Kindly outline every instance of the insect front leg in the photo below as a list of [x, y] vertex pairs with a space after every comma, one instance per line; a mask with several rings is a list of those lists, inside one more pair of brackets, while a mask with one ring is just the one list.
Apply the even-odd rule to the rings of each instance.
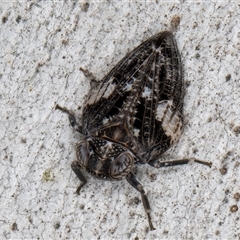
[[71, 165], [71, 167], [74, 172], [78, 178], [81, 182], [81, 183], [77, 189], [76, 192], [79, 196], [79, 193], [81, 189], [87, 182], [86, 178], [83, 175], [81, 171], [81, 167], [78, 162], [79, 161], [73, 161]]
[[67, 108], [63, 107], [62, 107], [57, 104], [55, 107], [55, 109], [61, 110], [63, 112], [68, 114], [69, 119], [70, 123], [74, 130], [78, 131], [79, 133], [83, 133], [83, 131], [82, 126], [77, 123], [76, 118]]
[[142, 200], [144, 207], [145, 211], [147, 215], [150, 228], [150, 230], [155, 230], [155, 228], [154, 228], [151, 220], [150, 211], [151, 211], [149, 202], [142, 185], [136, 178], [132, 172], [130, 172], [127, 176], [126, 178], [129, 183], [138, 191], [141, 193]]
[[208, 162], [199, 160], [195, 158], [191, 158], [187, 159], [182, 159], [167, 161], [162, 162], [160, 159], [151, 160], [147, 163], [153, 167], [157, 168], [166, 167], [174, 166], [178, 165], [182, 165], [191, 163], [195, 162], [201, 164], [206, 165], [210, 167], [212, 166], [212, 162]]
[[90, 81], [91, 87], [93, 87], [97, 85], [98, 83], [98, 82], [95, 76], [88, 70], [81, 67], [80, 68], [80, 69], [86, 78]]

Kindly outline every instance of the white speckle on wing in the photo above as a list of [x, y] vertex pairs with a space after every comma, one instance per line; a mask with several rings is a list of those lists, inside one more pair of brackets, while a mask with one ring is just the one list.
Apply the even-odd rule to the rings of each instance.
[[140, 130], [138, 129], [134, 129], [133, 131], [133, 135], [136, 137], [139, 137]]
[[105, 117], [102, 122], [103, 124], [107, 124], [109, 122], [109, 118], [107, 118]]
[[97, 102], [102, 98], [103, 98], [107, 99], [115, 90], [117, 86], [115, 83], [113, 83], [114, 78], [111, 78], [108, 82], [104, 83], [104, 84], [99, 91], [99, 89], [92, 89], [92, 92], [91, 90], [90, 95], [88, 100], [88, 104], [91, 105]]
[[145, 87], [143, 92], [142, 93], [142, 97], [147, 99], [148, 100], [152, 99], [151, 98], [151, 94], [152, 92], [150, 91], [152, 90], [147, 87]]
[[108, 98], [114, 91], [117, 86], [115, 83], [112, 83], [108, 84], [108, 85], [105, 92], [104, 93], [103, 98]]
[[173, 103], [173, 101], [171, 100], [164, 100], [160, 102], [159, 103], [157, 109], [157, 113], [156, 117], [158, 121], [162, 122], [164, 117], [167, 112], [171, 115], [172, 114], [170, 109]]
[[162, 127], [166, 135], [170, 137], [171, 139], [171, 143], [174, 143], [179, 137], [181, 133], [183, 123], [182, 125], [182, 122], [181, 115], [179, 111], [173, 112], [171, 108], [173, 103], [172, 100], [165, 100], [160, 102], [157, 108], [157, 113], [156, 117], [158, 121], [162, 122]]
[[125, 91], [130, 91], [132, 88], [132, 84], [127, 82], [124, 88]]

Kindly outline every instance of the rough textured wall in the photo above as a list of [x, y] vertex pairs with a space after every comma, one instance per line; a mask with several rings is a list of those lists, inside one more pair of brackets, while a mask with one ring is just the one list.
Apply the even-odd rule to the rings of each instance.
[[[180, 239], [236, 239], [240, 237], [238, 201], [240, 170], [239, 162], [240, 152], [239, 136], [240, 132], [240, 92], [239, 87], [240, 19], [239, 4], [235, 2], [203, 1], [199, 2], [185, 1], [91, 1], [87, 2], [71, 1], [39, 1], [5, 2], [0, 5], [0, 120], [0, 180], [0, 239], [7, 239]], [[144, 185], [151, 204], [153, 223], [157, 230], [149, 232], [147, 221], [139, 193], [125, 181], [117, 182], [105, 182], [97, 180], [86, 174], [88, 182], [78, 197], [74, 192], [79, 182], [69, 166], [75, 158], [74, 145], [80, 138], [69, 126], [67, 116], [58, 111], [54, 111], [55, 102], [67, 107], [80, 116], [84, 97], [89, 91], [90, 83], [78, 68], [85, 67], [100, 79], [128, 52], [140, 43], [159, 31], [175, 29], [175, 35], [182, 57], [186, 87], [184, 111], [185, 115], [185, 128], [180, 140], [163, 158], [168, 159], [193, 157], [214, 162], [211, 169], [197, 164], [161, 169], [157, 169], [144, 165], [139, 168], [137, 175]], [[180, 17], [179, 27], [177, 21]]]

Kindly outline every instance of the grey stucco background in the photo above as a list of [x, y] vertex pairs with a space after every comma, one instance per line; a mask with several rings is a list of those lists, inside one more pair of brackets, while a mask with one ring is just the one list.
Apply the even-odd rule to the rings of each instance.
[[[239, 182], [240, 174], [240, 106], [239, 74], [240, 32], [240, 7], [238, 1], [158, 1], [27, 1], [15, 2], [2, 1], [0, 7], [0, 109], [0, 149], [1, 153], [0, 166], [0, 239], [159, 239], [240, 239], [240, 217], [239, 202], [240, 186]], [[140, 194], [125, 181], [117, 182], [106, 182], [97, 180], [86, 174], [88, 182], [78, 197], [74, 192], [79, 182], [69, 165], [75, 158], [74, 145], [80, 138], [69, 126], [67, 116], [58, 111], [54, 111], [55, 102], [68, 107], [81, 117], [81, 106], [90, 86], [89, 80], [85, 78], [79, 68], [84, 66], [100, 79], [128, 52], [143, 41], [159, 31], [172, 29], [171, 21], [180, 17], [180, 23], [174, 34], [181, 52], [185, 75], [186, 91], [184, 110], [186, 125], [179, 142], [165, 154], [164, 159], [179, 159], [185, 157], [194, 157], [213, 162], [212, 169], [196, 164], [163, 169], [155, 169], [146, 165], [139, 167], [137, 175], [143, 184], [151, 205], [153, 223], [157, 230], [149, 232], [146, 216], [140, 200]]]

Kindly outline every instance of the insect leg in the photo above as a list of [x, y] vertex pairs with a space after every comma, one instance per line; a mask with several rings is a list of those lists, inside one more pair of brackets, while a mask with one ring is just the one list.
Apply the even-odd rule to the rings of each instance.
[[93, 87], [97, 85], [98, 81], [97, 81], [95, 76], [88, 70], [81, 67], [80, 68], [80, 69], [83, 73], [85, 77], [89, 80], [90, 80], [91, 87]]
[[151, 220], [150, 211], [151, 211], [149, 202], [142, 185], [136, 178], [132, 172], [130, 172], [127, 176], [126, 178], [129, 183], [138, 191], [141, 193], [142, 200], [144, 207], [145, 211], [147, 214], [149, 224], [150, 228], [150, 230], [155, 230], [155, 228], [154, 228]]
[[191, 158], [187, 159], [183, 159], [167, 161], [161, 162], [160, 159], [152, 160], [151, 160], [147, 163], [156, 168], [157, 168], [173, 166], [187, 164], [195, 162], [201, 164], [206, 165], [210, 167], [212, 166], [212, 163], [210, 162], [202, 161], [195, 158]]
[[83, 175], [81, 171], [81, 168], [78, 162], [77, 161], [73, 161], [71, 165], [71, 167], [74, 172], [78, 178], [81, 182], [81, 183], [77, 189], [76, 192], [79, 196], [79, 193], [81, 189], [87, 182], [86, 178]]
[[83, 133], [83, 131], [82, 126], [77, 123], [76, 118], [67, 108], [63, 107], [62, 107], [57, 104], [55, 107], [55, 109], [61, 110], [63, 112], [67, 113], [69, 118], [70, 123], [74, 130], [78, 131], [79, 133]]

